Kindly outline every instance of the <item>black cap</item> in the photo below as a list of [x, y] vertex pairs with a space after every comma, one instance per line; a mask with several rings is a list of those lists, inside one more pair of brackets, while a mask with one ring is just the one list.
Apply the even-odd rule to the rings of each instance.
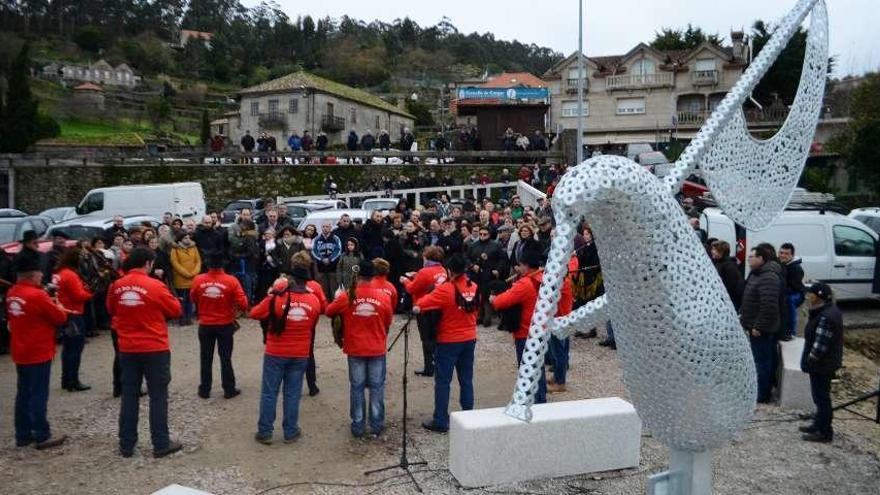
[[467, 261], [464, 256], [460, 253], [455, 253], [446, 260], [445, 265], [448, 270], [453, 273], [459, 274], [464, 273], [467, 269]]
[[311, 275], [308, 269], [302, 266], [297, 265], [293, 265], [289, 272], [290, 276], [297, 280], [307, 281], [312, 279]]
[[42, 271], [42, 267], [40, 262], [40, 258], [36, 256], [23, 256], [16, 260], [15, 269], [16, 273], [24, 273], [29, 272]]
[[222, 268], [225, 264], [225, 256], [220, 252], [214, 252], [209, 255], [208, 260], [208, 267], [214, 269]]
[[546, 258], [543, 253], [540, 244], [536, 241], [527, 241], [523, 249], [519, 262], [527, 265], [532, 268], [538, 268], [546, 263]]
[[370, 278], [375, 276], [375, 267], [372, 261], [364, 259], [360, 261], [357, 267], [357, 274], [362, 277]]
[[827, 301], [831, 299], [833, 292], [831, 288], [827, 284], [820, 282], [815, 282], [808, 288], [808, 292], [813, 293], [821, 299]]
[[55, 238], [59, 237], [64, 239], [69, 240], [71, 239], [70, 235], [65, 232], [62, 230], [57, 230], [52, 233], [52, 237]]
[[38, 239], [38, 236], [36, 232], [32, 230], [28, 230], [23, 233], [22, 243], [25, 244]]

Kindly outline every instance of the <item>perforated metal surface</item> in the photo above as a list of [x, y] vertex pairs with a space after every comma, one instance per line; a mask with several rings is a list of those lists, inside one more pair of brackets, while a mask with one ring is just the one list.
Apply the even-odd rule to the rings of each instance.
[[[630, 160], [608, 155], [591, 159], [567, 172], [554, 192], [553, 205], [557, 225], [513, 398], [506, 413], [528, 421], [542, 365], [550, 330], [562, 337], [579, 328], [587, 329], [607, 317], [612, 318], [626, 385], [641, 418], [654, 436], [675, 449], [697, 452], [725, 445], [749, 421], [755, 404], [756, 388], [754, 366], [748, 343], [732, 304], [710, 260], [672, 194], [698, 162], [719, 204], [734, 220], [750, 228], [763, 228], [784, 209], [803, 167], [819, 113], [827, 66], [827, 17], [823, 1], [801, 0], [782, 22], [769, 43], [714, 113], [667, 177], [658, 179]], [[749, 136], [740, 107], [811, 9], [812, 13], [804, 71], [794, 109], [777, 136], [761, 143]], [[572, 249], [574, 229], [582, 215], [589, 219], [602, 263], [607, 294], [564, 318], [553, 321], [561, 284]]]

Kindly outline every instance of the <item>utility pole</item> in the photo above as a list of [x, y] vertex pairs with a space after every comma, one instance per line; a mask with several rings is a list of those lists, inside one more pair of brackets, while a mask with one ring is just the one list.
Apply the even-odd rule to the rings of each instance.
[[583, 4], [584, 0], [578, 0], [579, 6], [579, 16], [578, 14], [579, 26], [578, 55], [578, 102], [577, 106], [578, 112], [578, 123], [577, 146], [577, 165], [581, 164], [584, 160], [583, 153], [583, 135], [584, 131], [583, 112], [584, 74], [583, 45]]

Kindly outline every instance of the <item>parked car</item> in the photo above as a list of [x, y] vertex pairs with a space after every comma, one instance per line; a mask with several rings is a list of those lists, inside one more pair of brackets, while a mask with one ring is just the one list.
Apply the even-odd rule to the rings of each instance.
[[867, 208], [861, 208], [855, 209], [849, 212], [848, 216], [864, 224], [880, 235], [880, 207], [869, 207]]
[[56, 223], [57, 223], [77, 217], [76, 208], [71, 206], [51, 208], [39, 213], [39, 216], [49, 217]]
[[700, 218], [701, 226], [708, 233], [708, 237], [723, 240], [736, 247], [737, 257], [746, 269], [745, 254], [758, 243], [767, 242], [778, 248], [782, 243], [789, 242], [794, 245], [796, 257], [801, 258], [806, 280], [826, 281], [832, 287], [838, 300], [868, 299], [877, 297], [872, 291], [880, 286], [875, 269], [878, 262], [878, 234], [856, 220], [831, 211], [815, 210], [786, 210], [764, 230], [756, 231], [737, 229], [733, 221], [716, 208], [706, 208]]
[[372, 198], [362, 201], [361, 208], [365, 210], [372, 211], [378, 210], [386, 212], [394, 209], [397, 205], [399, 201], [397, 198]]
[[[19, 252], [21, 248], [21, 241], [26, 231], [33, 230], [40, 236], [44, 234], [52, 224], [52, 220], [48, 217], [34, 216], [25, 216], [23, 217], [4, 217], [0, 218], [0, 247], [7, 255], [13, 255]], [[40, 251], [46, 252], [51, 249], [51, 241], [40, 243]]]
[[225, 226], [229, 225], [235, 222], [241, 210], [247, 208], [251, 210], [253, 214], [254, 221], [258, 222], [263, 218], [265, 206], [265, 201], [259, 197], [255, 199], [241, 199], [230, 202], [224, 208], [221, 213], [221, 224]]
[[[45, 237], [49, 239], [57, 232], [63, 232], [72, 239], [92, 239], [96, 237], [103, 236], [105, 231], [113, 224], [113, 217], [108, 217], [103, 215], [79, 217], [53, 225], [46, 232]], [[142, 225], [148, 221], [154, 228], [158, 228], [161, 222], [158, 218], [147, 215], [130, 215], [124, 217], [124, 228], [129, 229]]]
[[161, 219], [166, 211], [183, 219], [193, 217], [197, 220], [207, 212], [202, 187], [199, 182], [182, 182], [180, 183], [120, 186], [91, 189], [76, 207], [76, 214], [81, 215], [99, 215], [105, 217], [116, 215], [148, 215]]
[[310, 224], [317, 226], [319, 233], [321, 224], [328, 221], [335, 226], [343, 214], [348, 214], [354, 222], [358, 220], [365, 222], [370, 216], [371, 212], [363, 209], [327, 209], [315, 211], [310, 213], [297, 225], [297, 229], [301, 231]]
[[20, 210], [12, 208], [0, 208], [0, 217], [23, 217], [28, 216], [28, 214]]
[[310, 203], [291, 202], [289, 203], [283, 203], [287, 208], [288, 215], [292, 220], [294, 225], [297, 225], [312, 212], [332, 209], [331, 205]]
[[329, 208], [340, 209], [345, 209], [350, 207], [345, 201], [337, 199], [319, 199], [317, 200], [307, 200], [306, 203], [311, 204], [319, 205], [323, 205]]

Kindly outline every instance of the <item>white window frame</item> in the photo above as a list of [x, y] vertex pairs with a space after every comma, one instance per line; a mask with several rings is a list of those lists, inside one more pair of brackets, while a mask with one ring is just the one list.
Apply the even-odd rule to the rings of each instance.
[[[577, 101], [576, 100], [572, 101], [563, 101], [561, 107], [561, 113], [562, 117], [567, 118], [577, 118]], [[582, 117], [589, 117], [589, 100], [584, 100], [583, 112]]]
[[[629, 97], [625, 98], [618, 98], [616, 104], [616, 115], [644, 115], [646, 112], [646, 102], [644, 97]], [[625, 102], [633, 102], [641, 100], [641, 106], [633, 105], [621, 105]]]
[[[704, 58], [695, 60], [694, 70], [697, 72], [702, 72], [717, 71], [717, 63], [715, 58]], [[708, 67], [708, 64], [711, 64], [711, 67]], [[706, 65], [702, 66], [701, 67], [701, 63]]]
[[[657, 69], [657, 65], [655, 61], [647, 57], [643, 57], [632, 64], [631, 68], [633, 75], [651, 75], [656, 74]], [[645, 71], [646, 65], [647, 65], [651, 68], [650, 72]]]

